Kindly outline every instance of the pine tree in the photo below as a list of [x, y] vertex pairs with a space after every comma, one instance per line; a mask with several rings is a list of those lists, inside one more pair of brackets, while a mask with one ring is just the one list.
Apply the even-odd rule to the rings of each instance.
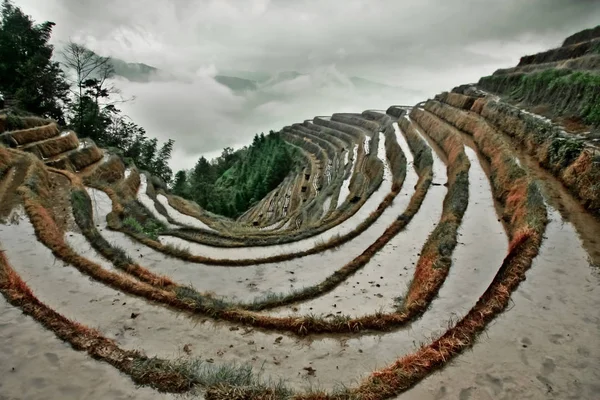
[[188, 192], [187, 173], [183, 170], [179, 170], [175, 175], [174, 184], [173, 182], [172, 191], [175, 195], [182, 197], [188, 197]]
[[32, 113], [56, 119], [63, 124], [64, 120], [61, 104], [68, 101], [68, 85], [58, 63], [52, 61], [53, 46], [48, 43], [54, 26], [53, 22], [34, 23], [30, 16], [25, 15], [20, 8], [15, 6], [9, 0], [3, 0], [0, 24], [0, 92], [14, 97], [20, 107]]
[[168, 165], [168, 162], [171, 157], [172, 152], [174, 143], [175, 140], [169, 139], [160, 149], [153, 163], [152, 167], [151, 172], [162, 179], [165, 183], [170, 183], [172, 176], [172, 171]]

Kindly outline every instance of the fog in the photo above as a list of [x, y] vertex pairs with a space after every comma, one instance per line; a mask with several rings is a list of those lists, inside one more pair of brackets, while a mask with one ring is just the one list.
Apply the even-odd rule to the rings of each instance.
[[[579, 30], [596, 25], [600, 19], [600, 2], [589, 0], [459, 0], [380, 1], [352, 0], [270, 0], [237, 1], [229, 0], [139, 0], [128, 2], [113, 0], [23, 0], [14, 2], [38, 21], [50, 20], [56, 23], [52, 40], [58, 50], [69, 38], [82, 43], [98, 53], [134, 63], [144, 63], [160, 69], [169, 79], [159, 76], [148, 82], [131, 82], [120, 77], [116, 82], [125, 97], [135, 96], [135, 100], [121, 105], [121, 109], [152, 136], [162, 140], [175, 139], [175, 149], [171, 165], [174, 170], [191, 167], [200, 155], [215, 156], [226, 146], [238, 147], [249, 143], [255, 133], [266, 132], [319, 115], [329, 115], [335, 112], [358, 112], [368, 109], [384, 109], [393, 104], [412, 104], [462, 83], [474, 82], [498, 68], [516, 65], [520, 56], [560, 45], [565, 37]], [[260, 83], [254, 91], [234, 91], [214, 80], [215, 75], [231, 75], [232, 70], [244, 72], [253, 71], [275, 78], [280, 71], [296, 71], [303, 74], [281, 80], [273, 79]], [[350, 80], [353, 76], [388, 85], [360, 87]]]

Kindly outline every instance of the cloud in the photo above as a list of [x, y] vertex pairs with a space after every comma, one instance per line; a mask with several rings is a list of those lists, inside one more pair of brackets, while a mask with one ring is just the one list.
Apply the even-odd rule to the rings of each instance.
[[236, 94], [226, 87], [217, 83], [211, 76], [214, 71], [209, 67], [195, 76], [187, 76], [185, 80], [165, 81], [155, 81], [147, 83], [136, 83], [118, 79], [116, 85], [122, 88], [124, 97], [135, 95], [135, 101], [121, 105], [122, 110], [141, 126], [145, 127], [150, 135], [164, 141], [170, 138], [176, 141], [172, 165], [173, 169], [190, 168], [202, 153], [213, 155], [226, 146], [239, 147], [248, 144], [256, 133], [278, 130], [287, 125], [309, 119], [317, 115], [329, 115], [335, 112], [358, 112], [370, 108], [385, 108], [393, 103], [413, 104], [423, 97], [412, 92], [408, 97], [404, 94], [359, 93], [346, 76], [331, 65], [309, 74], [262, 87], [253, 92]]
[[[37, 20], [51, 20], [57, 23], [52, 40], [58, 45], [70, 38], [81, 41], [97, 52], [129, 61], [149, 64], [180, 77], [180, 82], [118, 83], [126, 95], [136, 95], [136, 102], [122, 106], [135, 122], [146, 128], [150, 136], [176, 139], [174, 167], [190, 166], [200, 153], [212, 153], [225, 146], [248, 143], [254, 133], [273, 129], [320, 114], [385, 107], [390, 104], [415, 102], [461, 83], [472, 82], [498, 68], [514, 65], [522, 55], [558, 46], [565, 37], [577, 31], [597, 24], [600, 19], [600, 2], [593, 0], [405, 0], [344, 0], [139, 0], [126, 2], [118, 0], [19, 0], [18, 5]], [[256, 71], [301, 71], [309, 74], [248, 94], [236, 95], [210, 78], [225, 69]], [[354, 75], [421, 92], [421, 99], [408, 90], [382, 94], [357, 92], [347, 80]]]

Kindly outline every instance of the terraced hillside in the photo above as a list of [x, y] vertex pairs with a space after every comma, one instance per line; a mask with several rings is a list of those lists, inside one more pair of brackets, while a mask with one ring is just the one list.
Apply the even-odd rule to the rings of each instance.
[[599, 28], [569, 37], [562, 47], [523, 58], [517, 67], [501, 70], [475, 84], [460, 86], [417, 105], [319, 117], [283, 128], [278, 134], [303, 155], [281, 184], [236, 220], [209, 213], [193, 203], [171, 194], [166, 184], [49, 120], [19, 116], [6, 109], [0, 119], [0, 269], [0, 335], [1, 392], [8, 398], [173, 398], [177, 395], [209, 399], [373, 399], [598, 398], [600, 371], [600, 275], [600, 157], [598, 153], [600, 92]]

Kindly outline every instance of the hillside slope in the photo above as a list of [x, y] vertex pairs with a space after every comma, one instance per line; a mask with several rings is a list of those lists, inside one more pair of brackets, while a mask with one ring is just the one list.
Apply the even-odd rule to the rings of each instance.
[[[600, 26], [569, 36], [561, 47], [521, 58], [520, 64], [413, 105], [320, 116], [288, 126], [272, 136], [273, 145], [260, 156], [248, 153], [211, 181], [226, 193], [218, 199], [224, 204], [242, 200], [240, 188], [259, 180], [261, 168], [278, 157], [264, 156], [289, 147], [295, 154], [285, 176], [278, 176], [278, 184], [253, 196], [251, 207], [235, 220], [208, 211], [194, 202], [175, 195], [165, 183], [52, 121], [7, 110], [0, 112], [0, 291], [6, 300], [0, 304], [0, 327], [3, 333], [2, 365], [13, 368], [0, 381], [4, 395], [13, 398], [64, 398], [66, 392], [85, 398], [110, 398], [116, 395], [162, 398], [164, 391], [212, 400], [239, 399], [347, 400], [477, 398], [597, 398], [600, 373], [600, 278], [600, 156], [599, 147], [600, 67], [597, 61]], [[144, 388], [135, 393], [131, 382]], [[28, 317], [15, 318], [17, 309]]]

